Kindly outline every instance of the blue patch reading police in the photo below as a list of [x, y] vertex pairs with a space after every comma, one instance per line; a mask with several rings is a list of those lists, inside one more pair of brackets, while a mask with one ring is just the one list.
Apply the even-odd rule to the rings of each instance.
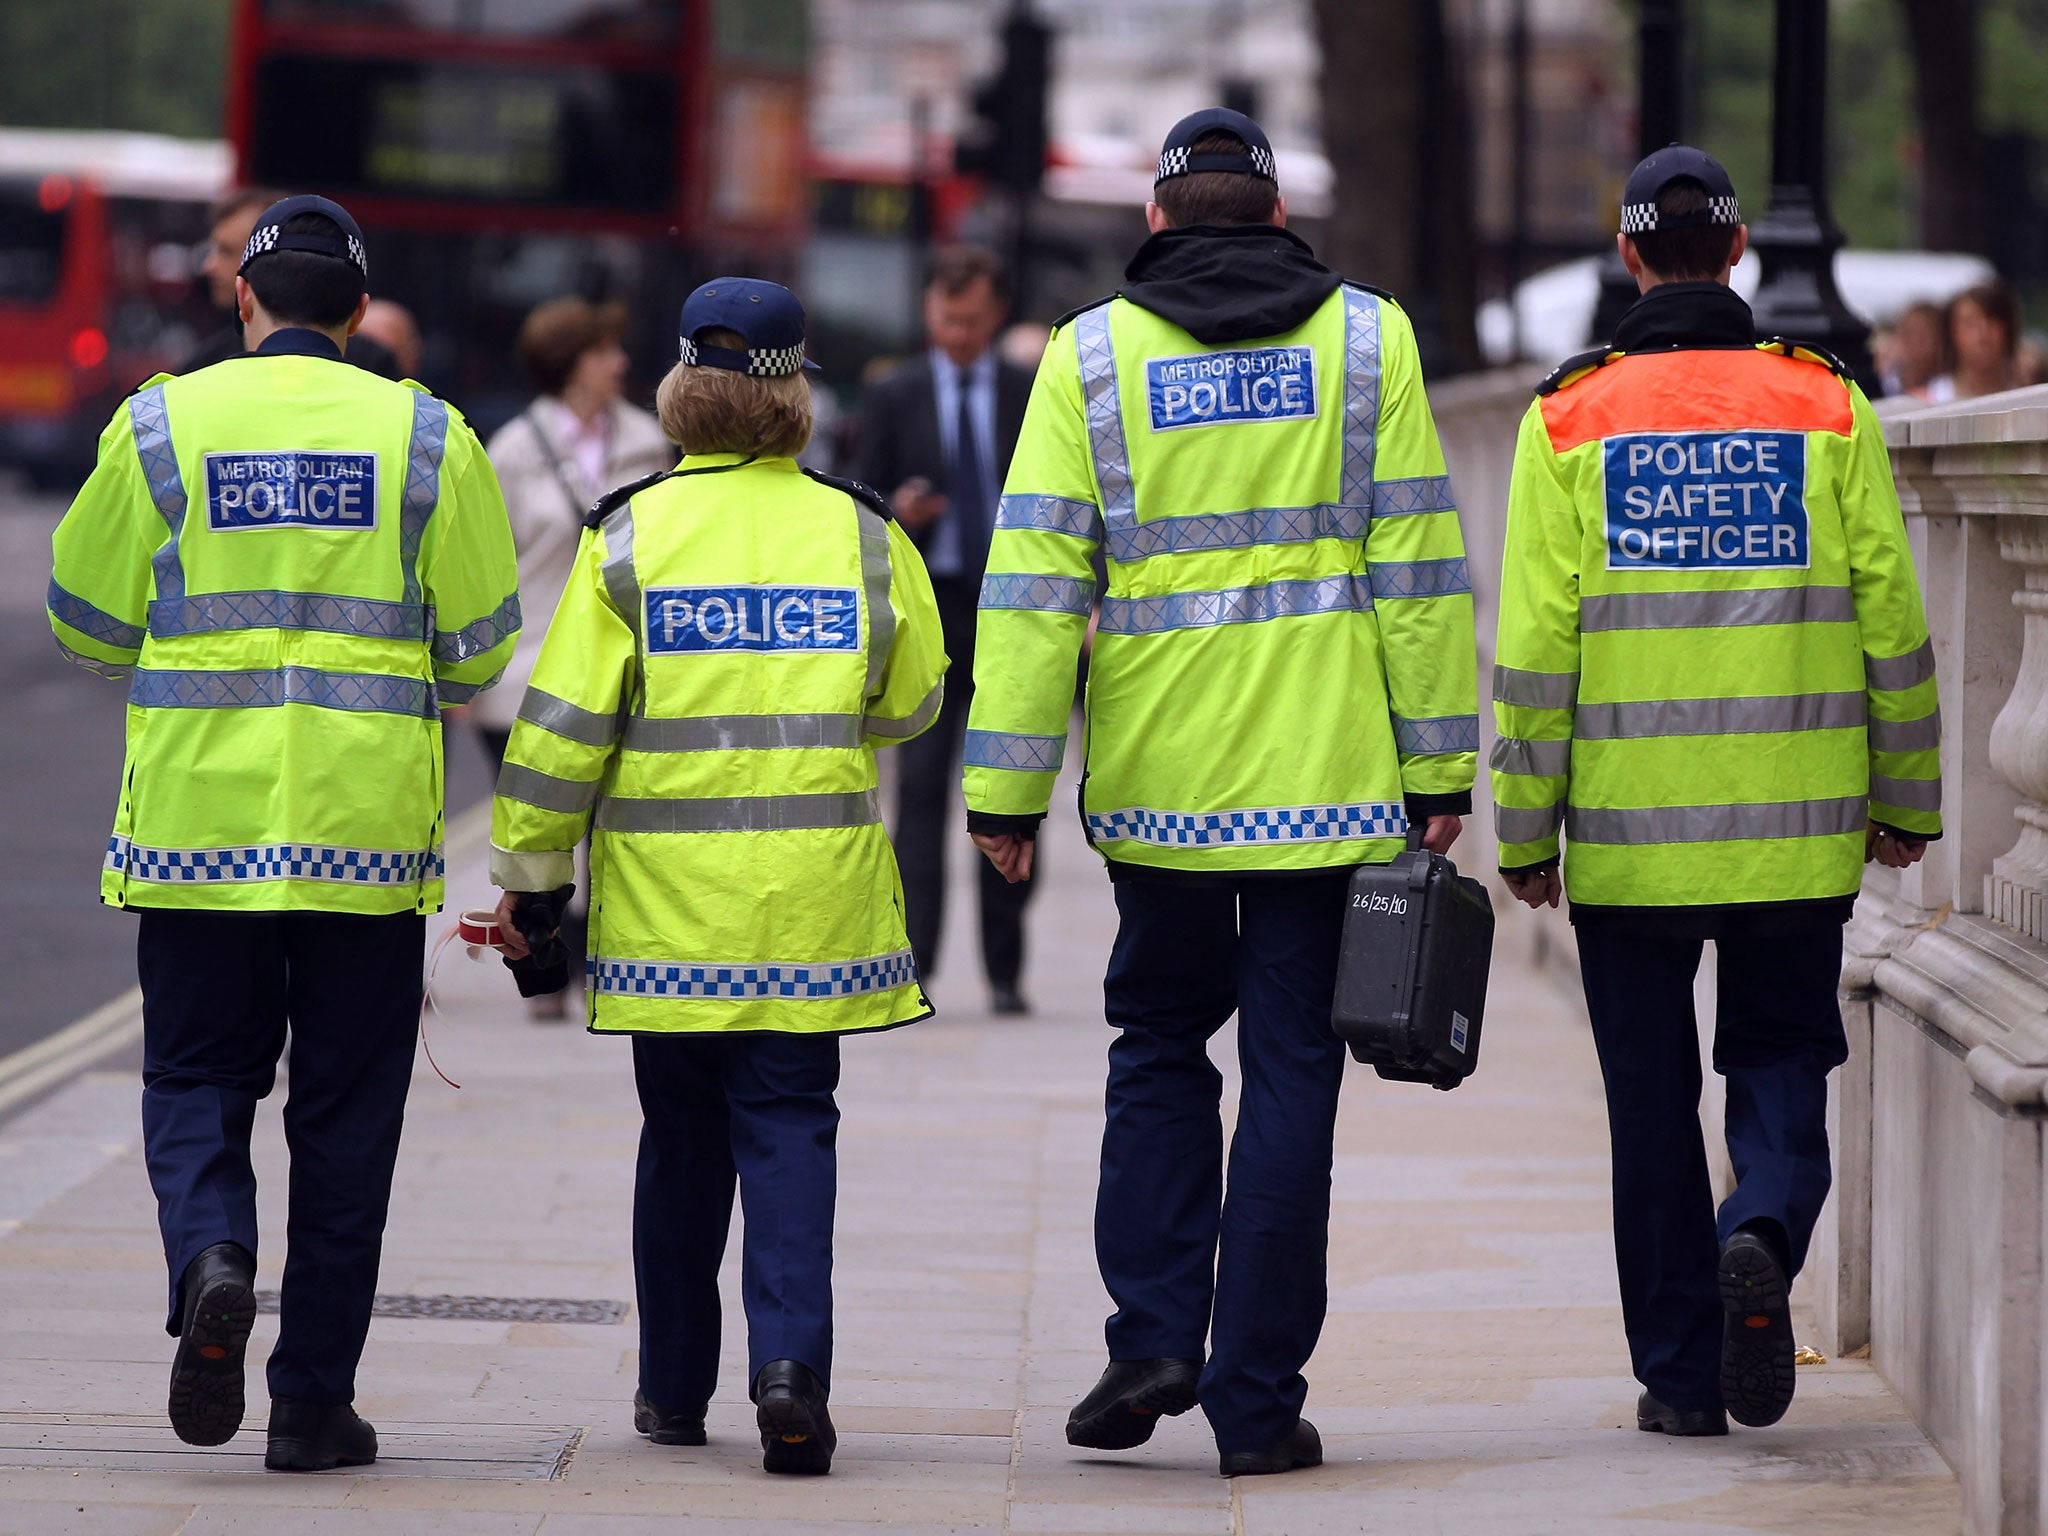
[[306, 450], [259, 453], [210, 453], [204, 456], [209, 529], [218, 531], [286, 527], [373, 530], [377, 527], [377, 456], [373, 453]]
[[1607, 440], [1604, 447], [1606, 506], [1607, 569], [1732, 570], [1805, 569], [1810, 564], [1809, 519], [1805, 505], [1806, 439], [1798, 432], [1738, 431], [1630, 435]]
[[1217, 424], [1315, 418], [1318, 409], [1314, 349], [1307, 345], [1226, 350], [1148, 360], [1146, 367], [1151, 426], [1153, 432]]
[[859, 647], [859, 593], [853, 588], [786, 586], [725, 586], [651, 589], [645, 594], [648, 646], [650, 654], [761, 652], [857, 651]]

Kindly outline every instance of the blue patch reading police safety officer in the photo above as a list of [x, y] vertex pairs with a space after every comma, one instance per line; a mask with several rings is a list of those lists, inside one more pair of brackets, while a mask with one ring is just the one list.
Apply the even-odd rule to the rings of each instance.
[[1154, 432], [1214, 424], [1315, 418], [1317, 409], [1314, 349], [1308, 345], [1219, 351], [1148, 360], [1146, 367], [1151, 426]]
[[859, 594], [854, 588], [784, 586], [727, 586], [649, 589], [645, 595], [649, 653], [663, 654], [717, 652], [852, 651], [859, 649]]
[[1810, 565], [1809, 520], [1805, 504], [1806, 438], [1799, 432], [1738, 431], [1630, 435], [1605, 442], [1607, 569], [1804, 569]]
[[373, 453], [287, 451], [266, 453], [210, 453], [205, 456], [208, 527], [214, 530], [291, 527], [372, 530], [377, 526], [377, 456]]

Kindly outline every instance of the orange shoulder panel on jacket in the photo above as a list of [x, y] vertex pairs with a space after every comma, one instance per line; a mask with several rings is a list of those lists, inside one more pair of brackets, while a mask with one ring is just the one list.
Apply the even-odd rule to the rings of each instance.
[[1850, 435], [1854, 413], [1847, 383], [1823, 365], [1745, 348], [1662, 352], [1629, 355], [1592, 372], [1539, 402], [1554, 452], [1561, 454], [1590, 441], [1637, 433], [1770, 429]]

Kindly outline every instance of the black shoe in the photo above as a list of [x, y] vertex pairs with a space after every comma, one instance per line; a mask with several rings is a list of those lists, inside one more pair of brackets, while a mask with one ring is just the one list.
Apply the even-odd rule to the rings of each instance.
[[265, 1462], [267, 1470], [307, 1472], [373, 1464], [377, 1458], [378, 1444], [374, 1429], [356, 1413], [352, 1405], [318, 1405], [273, 1396], [268, 1428], [268, 1444]]
[[181, 1281], [181, 1317], [179, 1341], [170, 1377], [168, 1411], [172, 1427], [183, 1442], [204, 1447], [226, 1443], [240, 1428], [245, 1414], [244, 1355], [256, 1312], [253, 1259], [239, 1245], [223, 1242], [206, 1248], [188, 1264]]
[[704, 1412], [693, 1414], [670, 1411], [656, 1406], [642, 1393], [636, 1392], [634, 1403], [634, 1429], [658, 1445], [685, 1446], [704, 1446], [707, 1442]]
[[1640, 1395], [1637, 1407], [1638, 1430], [1683, 1437], [1724, 1436], [1728, 1434], [1727, 1414], [1720, 1408], [1681, 1410], [1668, 1407], [1646, 1390]]
[[837, 1438], [828, 1411], [825, 1387], [808, 1367], [794, 1360], [777, 1360], [765, 1365], [754, 1383], [754, 1397], [764, 1453], [764, 1471], [782, 1474], [821, 1475], [829, 1472]]
[[1324, 1458], [1319, 1433], [1309, 1421], [1300, 1418], [1291, 1431], [1263, 1451], [1222, 1452], [1219, 1461], [1219, 1473], [1225, 1477], [1274, 1474], [1321, 1465]]
[[1722, 1396], [1731, 1417], [1747, 1426], [1760, 1427], [1774, 1424], [1784, 1415], [1792, 1400], [1796, 1386], [1795, 1347], [1789, 1312], [1789, 1286], [1784, 1265], [1765, 1235], [1746, 1227], [1734, 1232], [1722, 1249], [1718, 1272], [1724, 1312], [1721, 1376]]
[[1031, 1007], [1015, 984], [991, 986], [990, 1012], [996, 1016], [1025, 1016], [1031, 1013]]
[[1099, 1450], [1125, 1450], [1147, 1442], [1161, 1416], [1178, 1416], [1195, 1406], [1197, 1385], [1204, 1362], [1190, 1358], [1161, 1358], [1141, 1361], [1111, 1361], [1095, 1387], [1071, 1412], [1066, 1431], [1069, 1444]]

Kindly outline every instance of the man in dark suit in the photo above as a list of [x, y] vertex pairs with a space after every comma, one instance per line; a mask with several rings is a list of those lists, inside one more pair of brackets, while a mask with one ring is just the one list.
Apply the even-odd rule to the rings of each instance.
[[[929, 350], [867, 390], [855, 475], [890, 498], [897, 519], [923, 552], [937, 600], [950, 664], [938, 725], [897, 750], [900, 779], [896, 849], [905, 887], [907, 928], [921, 976], [931, 976], [942, 929], [945, 894], [946, 827], [957, 788], [973, 675], [977, 604], [1000, 493], [1024, 414], [1033, 375], [999, 357], [993, 346], [1007, 314], [1007, 278], [999, 261], [985, 249], [954, 247], [939, 251], [932, 262], [922, 303]], [[1019, 987], [1023, 956], [1022, 914], [1034, 884], [1008, 884], [988, 861], [979, 862], [982, 952], [995, 1013], [1013, 1015], [1029, 1011]]]

